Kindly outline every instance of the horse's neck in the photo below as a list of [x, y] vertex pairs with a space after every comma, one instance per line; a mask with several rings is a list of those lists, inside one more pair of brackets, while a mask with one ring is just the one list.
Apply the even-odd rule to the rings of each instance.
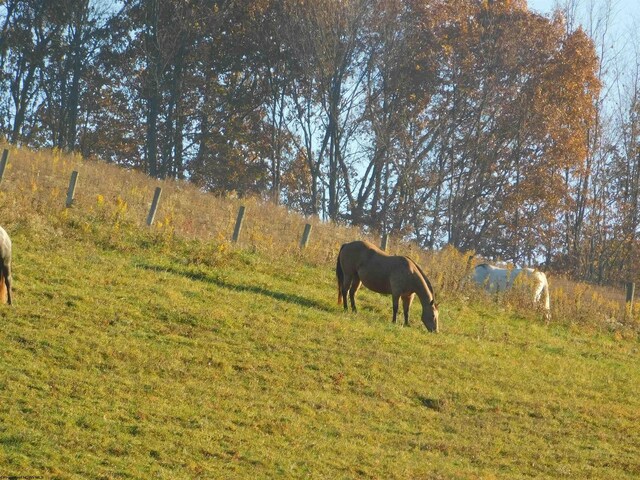
[[546, 280], [543, 284], [543, 292], [545, 304], [545, 308], [546, 310], [550, 310], [550, 297], [549, 286], [547, 281]]
[[415, 261], [408, 257], [409, 260], [415, 267], [417, 271], [415, 274], [414, 280], [416, 283], [416, 293], [421, 302], [425, 307], [432, 302], [434, 298], [432, 286], [424, 273], [420, 267]]
[[[536, 277], [536, 279], [539, 282], [536, 288], [534, 295], [534, 301], [539, 302], [544, 301], [544, 308], [549, 311], [550, 307], [550, 297], [548, 283], [545, 277]], [[544, 295], [544, 298], [541, 296]]]
[[426, 280], [421, 273], [416, 273], [415, 279], [416, 287], [415, 285], [416, 294], [425, 309], [429, 305], [433, 299], [433, 295], [428, 285]]

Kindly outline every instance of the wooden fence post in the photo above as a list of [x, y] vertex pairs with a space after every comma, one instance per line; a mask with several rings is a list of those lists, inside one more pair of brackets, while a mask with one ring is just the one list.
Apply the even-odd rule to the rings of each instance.
[[381, 243], [381, 250], [386, 251], [389, 243], [389, 235], [388, 233], [383, 235]]
[[8, 149], [4, 149], [2, 155], [2, 157], [0, 161], [0, 182], [2, 181], [7, 163], [8, 161], [8, 156], [9, 152]]
[[71, 174], [67, 195], [66, 202], [66, 209], [72, 206], [74, 200], [77, 181], [79, 173], [74, 170]]
[[312, 225], [307, 223], [305, 226], [303, 234], [300, 245], [301, 248], [306, 248], [308, 244], [310, 234], [312, 229]]
[[240, 206], [238, 213], [236, 222], [233, 234], [232, 240], [235, 244], [238, 241], [241, 229], [243, 224], [245, 212], [245, 206]]
[[162, 190], [161, 187], [156, 187], [152, 203], [147, 219], [147, 225], [150, 226], [153, 224]]
[[633, 282], [630, 282], [626, 283], [626, 305], [630, 314], [634, 313], [633, 312], [633, 307], [635, 291], [635, 283]]

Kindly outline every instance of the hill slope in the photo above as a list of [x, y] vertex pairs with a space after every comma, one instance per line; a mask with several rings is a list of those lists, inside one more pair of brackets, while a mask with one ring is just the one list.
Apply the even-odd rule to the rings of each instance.
[[441, 305], [442, 334], [428, 334], [419, 320], [419, 303], [413, 306], [411, 328], [390, 325], [391, 300], [364, 290], [359, 295], [361, 310], [357, 315], [344, 314], [337, 305], [333, 264], [307, 260], [301, 255], [272, 256], [250, 248], [235, 249], [220, 243], [172, 238], [128, 224], [118, 226], [101, 215], [34, 208], [37, 213], [19, 219], [4, 196], [0, 211], [8, 216], [14, 244], [15, 307], [0, 307], [0, 475], [40, 475], [46, 478], [447, 478], [637, 478], [640, 474], [640, 358], [637, 339], [518, 317], [491, 303], [450, 296]]

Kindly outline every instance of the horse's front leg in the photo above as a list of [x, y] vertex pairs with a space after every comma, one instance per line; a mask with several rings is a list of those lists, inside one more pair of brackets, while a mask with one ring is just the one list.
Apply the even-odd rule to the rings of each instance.
[[7, 276], [5, 280], [6, 287], [7, 291], [7, 301], [8, 305], [12, 305], [12, 280], [11, 276]]
[[409, 326], [409, 310], [413, 300], [414, 296], [414, 294], [410, 294], [410, 295], [402, 297], [403, 306], [404, 322], [404, 326]]
[[399, 296], [395, 295], [392, 295], [393, 311], [392, 323], [396, 324], [398, 310], [399, 306]]

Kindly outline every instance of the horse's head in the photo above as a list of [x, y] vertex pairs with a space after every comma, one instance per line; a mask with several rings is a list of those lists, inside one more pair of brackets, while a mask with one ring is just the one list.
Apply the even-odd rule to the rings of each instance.
[[438, 307], [433, 298], [428, 305], [423, 308], [422, 319], [423, 323], [428, 331], [437, 333], [439, 329], [439, 316]]

